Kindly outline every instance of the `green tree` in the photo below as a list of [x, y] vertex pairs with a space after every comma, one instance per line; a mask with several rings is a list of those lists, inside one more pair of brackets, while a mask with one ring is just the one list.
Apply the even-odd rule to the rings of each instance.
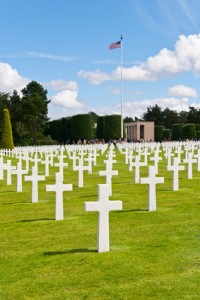
[[128, 116], [124, 118], [124, 123], [127, 123], [134, 122], [133, 118], [132, 117], [128, 117]]
[[188, 123], [192, 123], [196, 124], [200, 123], [200, 110], [194, 107], [189, 107], [189, 110], [187, 119]]
[[42, 85], [35, 81], [31, 81], [22, 91], [21, 107], [22, 111], [22, 123], [23, 133], [25, 137], [30, 144], [37, 144], [42, 139], [46, 123], [48, 120], [47, 113], [48, 115], [48, 105], [51, 101], [47, 99], [47, 90], [44, 89]]
[[162, 126], [163, 124], [163, 113], [161, 107], [160, 107], [156, 104], [155, 106], [151, 107], [151, 106], [147, 108], [147, 112], [145, 112], [142, 116], [143, 120], [146, 121], [152, 121], [154, 122], [156, 126]]
[[23, 144], [22, 138], [23, 132], [23, 121], [22, 106], [22, 102], [21, 98], [15, 89], [10, 97], [10, 115], [13, 131], [13, 135], [14, 143], [15, 145], [19, 145]]
[[91, 115], [92, 120], [94, 124], [97, 124], [99, 116], [94, 112], [93, 113], [92, 111], [88, 113]]
[[186, 124], [188, 121], [188, 112], [186, 111], [182, 111], [178, 113], [178, 122], [176, 123], [182, 124]]
[[3, 110], [5, 109], [9, 109], [9, 94], [7, 93], [1, 93], [0, 91], [0, 134], [2, 133], [3, 127], [3, 120], [4, 114]]
[[3, 112], [3, 128], [2, 133], [1, 142], [0, 144], [1, 148], [12, 149], [14, 148], [13, 137], [12, 132], [12, 128], [11, 124], [9, 111], [8, 109], [4, 109]]
[[162, 114], [163, 120], [163, 124], [166, 129], [172, 129], [173, 125], [174, 124], [178, 123], [178, 113], [175, 111], [169, 109], [169, 108], [165, 108], [167, 109], [163, 110]]

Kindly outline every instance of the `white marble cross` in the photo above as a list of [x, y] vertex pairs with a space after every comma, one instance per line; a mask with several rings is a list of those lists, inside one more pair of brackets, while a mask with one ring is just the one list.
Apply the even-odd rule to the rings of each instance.
[[58, 160], [60, 161], [56, 163], [54, 163], [54, 166], [59, 167], [59, 172], [62, 177], [62, 181], [63, 179], [63, 175], [64, 167], [67, 167], [68, 165], [68, 163], [64, 163], [64, 157], [63, 156], [59, 156]]
[[164, 183], [164, 177], [156, 177], [156, 168], [153, 166], [149, 166], [149, 168], [148, 177], [144, 178], [140, 178], [140, 183], [143, 184], [148, 184], [149, 188], [148, 193], [148, 210], [151, 211], [155, 211], [156, 209], [156, 184], [160, 183]]
[[133, 171], [132, 170], [133, 165], [135, 168], [134, 177], [135, 175], [135, 183], [139, 183], [140, 173], [140, 168], [141, 166], [145, 166], [146, 165], [145, 162], [141, 162], [140, 160], [140, 156], [138, 155], [136, 156], [135, 157], [135, 162], [131, 162], [129, 165], [129, 171]]
[[35, 165], [38, 171], [38, 162], [41, 162], [41, 160], [42, 159], [38, 158], [38, 154], [39, 153], [35, 152], [34, 156], [35, 157], [30, 160], [34, 163], [34, 167]]
[[91, 174], [92, 174], [92, 162], [94, 162], [94, 157], [93, 157], [91, 152], [89, 152], [88, 155], [88, 157], [84, 159], [84, 160], [88, 162], [88, 173]]
[[173, 191], [175, 191], [179, 190], [179, 171], [181, 171], [185, 170], [185, 167], [184, 166], [180, 166], [179, 163], [179, 159], [178, 157], [174, 157], [173, 160], [173, 165], [167, 166], [167, 170], [169, 171], [173, 171], [173, 183], [172, 187]]
[[109, 163], [113, 164], [117, 162], [117, 161], [113, 159], [114, 156], [109, 155], [107, 160], [104, 160], [104, 163]]
[[183, 152], [183, 151], [181, 146], [177, 146], [179, 147], [175, 150], [175, 155], [176, 153], [179, 160], [179, 163], [181, 163], [181, 156]]
[[112, 176], [118, 175], [118, 171], [116, 170], [112, 170], [112, 163], [111, 163], [108, 161], [106, 161], [106, 170], [104, 171], [99, 171], [99, 176], [106, 176], [106, 184], [108, 184], [109, 188], [109, 194], [111, 197], [112, 193]]
[[[170, 168], [171, 164], [171, 159], [174, 155], [174, 152], [173, 154], [171, 148], [167, 148], [165, 154], [164, 155], [167, 160], [167, 166], [169, 166]], [[179, 161], [178, 162], [179, 164]]]
[[197, 170], [199, 173], [200, 169], [200, 149], [198, 149], [197, 152], [197, 154], [194, 154], [194, 158], [198, 159], [197, 160]]
[[46, 191], [54, 191], [56, 194], [56, 198], [55, 215], [55, 219], [58, 220], [62, 220], [64, 219], [63, 206], [63, 192], [66, 191], [72, 191], [72, 184], [63, 184], [63, 182], [62, 177], [60, 173], [56, 173], [56, 180], [55, 184], [51, 185], [46, 185]]
[[53, 165], [52, 164], [52, 156], [49, 156], [51, 155], [47, 153], [45, 156], [45, 159], [41, 161], [41, 164], [44, 164], [45, 168], [45, 176], [49, 176], [49, 166]]
[[84, 170], [88, 170], [89, 168], [88, 166], [84, 166], [83, 163], [83, 159], [79, 159], [78, 162], [79, 160], [79, 164], [74, 167], [74, 170], [77, 171], [78, 171], [78, 187], [83, 187], [83, 172]]
[[192, 179], [193, 175], [192, 174], [192, 169], [193, 163], [197, 162], [197, 159], [193, 158], [193, 154], [190, 152], [188, 154], [188, 158], [184, 159], [183, 162], [186, 163], [187, 163], [188, 167], [188, 179]]
[[0, 180], [3, 179], [4, 179], [4, 175], [5, 165], [3, 157], [0, 157]]
[[24, 155], [24, 158], [26, 166], [25, 168], [27, 171], [28, 174], [29, 168], [30, 163], [29, 165], [31, 158], [29, 156], [28, 152], [27, 151]]
[[85, 202], [85, 210], [88, 211], [97, 211], [99, 212], [98, 233], [98, 242], [97, 249], [98, 247], [98, 252], [105, 252], [109, 251], [110, 247], [109, 236], [109, 212], [112, 210], [122, 210], [122, 201], [118, 200], [119, 201], [109, 201], [109, 186], [106, 184], [99, 184], [98, 187], [98, 200], [95, 202]]
[[11, 170], [12, 175], [13, 174], [16, 174], [17, 176], [17, 192], [22, 192], [22, 178], [24, 174], [27, 174], [27, 170], [23, 170], [22, 167], [22, 162], [20, 159], [19, 162], [17, 164], [17, 168], [13, 170]]
[[75, 170], [76, 166], [76, 162], [79, 158], [77, 155], [76, 151], [74, 149], [72, 152], [72, 156], [70, 156], [70, 160], [71, 158], [73, 162], [72, 167], [73, 165], [72, 169]]
[[141, 156], [144, 156], [144, 162], [146, 166], [148, 163], [148, 155], [150, 155], [150, 152], [149, 152], [147, 147], [145, 147], [141, 153]]
[[97, 153], [97, 149], [94, 148], [92, 151], [92, 155], [94, 167], [95, 165], [96, 167], [97, 157], [100, 155]]
[[45, 176], [39, 175], [38, 174], [38, 170], [37, 166], [32, 166], [32, 175], [28, 175], [24, 177], [24, 180], [27, 181], [31, 181], [32, 183], [32, 203], [37, 203], [38, 201], [38, 183], [39, 181], [43, 181], [45, 180]]
[[158, 163], [161, 159], [162, 161], [162, 157], [159, 156], [159, 151], [155, 150], [154, 152], [154, 156], [149, 158], [151, 159], [149, 160], [154, 161], [154, 164], [155, 168], [157, 174], [158, 172]]
[[15, 170], [16, 168], [16, 166], [12, 166], [11, 161], [12, 160], [7, 160], [5, 167], [5, 169], [7, 172], [7, 185], [11, 185], [12, 183], [12, 170]]
[[125, 149], [125, 164], [128, 164], [129, 160], [129, 154], [131, 151], [127, 146]]

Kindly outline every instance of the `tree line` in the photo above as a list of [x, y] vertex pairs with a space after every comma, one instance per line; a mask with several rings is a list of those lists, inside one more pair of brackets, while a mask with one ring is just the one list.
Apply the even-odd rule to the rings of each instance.
[[[121, 115], [100, 116], [93, 112], [86, 114], [72, 116], [68, 116], [55, 120], [48, 119], [48, 105], [50, 101], [47, 97], [47, 92], [42, 85], [35, 81], [31, 81], [26, 87], [22, 89], [20, 94], [15, 89], [12, 94], [8, 93], [0, 93], [0, 142], [5, 135], [4, 120], [5, 109], [9, 111], [10, 120], [12, 128], [13, 142], [15, 146], [37, 145], [41, 144], [64, 143], [70, 143], [85, 139], [85, 140], [102, 139], [106, 141], [110, 139], [119, 139], [121, 135]], [[157, 141], [174, 139], [193, 138], [191, 139], [200, 138], [200, 109], [191, 106], [188, 111], [177, 112], [168, 108], [163, 110], [157, 104], [154, 106], [149, 106], [146, 111], [141, 117], [134, 120], [130, 117], [124, 118], [124, 123], [135, 121], [153, 121], [155, 125], [155, 140]]]
[[15, 89], [12, 94], [8, 93], [0, 93], [0, 133], [1, 137], [4, 129], [4, 125], [3, 120], [4, 109], [8, 110], [10, 114], [10, 118], [12, 127], [12, 131], [14, 143], [15, 146], [24, 145], [30, 145], [43, 144], [46, 138], [45, 136], [45, 132], [48, 120], [48, 105], [51, 101], [47, 99], [47, 90], [44, 89], [42, 85], [35, 81], [31, 81], [26, 87], [22, 89], [20, 95]]

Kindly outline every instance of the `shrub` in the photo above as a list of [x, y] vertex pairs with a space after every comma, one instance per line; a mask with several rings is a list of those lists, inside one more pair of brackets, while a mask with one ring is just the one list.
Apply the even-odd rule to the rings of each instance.
[[106, 116], [104, 117], [105, 119], [104, 136], [105, 140], [118, 139], [121, 137], [121, 116], [119, 115], [109, 115], [111, 116]]
[[184, 124], [173, 124], [172, 131], [172, 137], [171, 135], [172, 140], [176, 141], [177, 140], [182, 140], [183, 136], [183, 128]]
[[161, 142], [163, 138], [163, 132], [164, 126], [155, 126], [154, 129], [154, 136], [155, 142]]
[[90, 140], [94, 138], [93, 125], [92, 118], [90, 114], [81, 114], [72, 117], [71, 130], [71, 138], [74, 140], [79, 139], [84, 140], [82, 139]]
[[183, 131], [183, 139], [188, 139], [193, 140], [191, 139], [196, 139], [196, 128], [195, 124], [186, 124], [185, 126], [184, 124]]
[[10, 118], [10, 115], [8, 109], [4, 109], [3, 112], [3, 124], [2, 137], [1, 142], [0, 144], [1, 148], [12, 149], [14, 148], [13, 138], [12, 129]]
[[104, 138], [105, 124], [105, 118], [104, 116], [100, 116], [98, 119], [97, 125], [96, 136], [98, 139], [102, 139]]
[[165, 140], [170, 140], [171, 138], [171, 133], [170, 129], [163, 129], [162, 139]]

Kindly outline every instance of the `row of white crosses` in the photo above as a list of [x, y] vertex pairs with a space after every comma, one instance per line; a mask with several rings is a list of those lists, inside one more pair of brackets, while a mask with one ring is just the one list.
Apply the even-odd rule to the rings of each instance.
[[[172, 190], [176, 192], [179, 188], [179, 171], [185, 170], [185, 166], [181, 165], [181, 154], [185, 152], [185, 158], [183, 159], [183, 163], [187, 164], [187, 175], [188, 179], [192, 178], [193, 163], [197, 163], [197, 170], [200, 171], [200, 143], [191, 143], [186, 144], [180, 143], [172, 143], [170, 144], [166, 143], [162, 144], [156, 143], [149, 144], [130, 144], [118, 145], [120, 152], [123, 153], [122, 147], [125, 147], [124, 154], [125, 152], [125, 162], [129, 164], [129, 169], [131, 172], [133, 165], [135, 168], [135, 183], [147, 184], [149, 185], [148, 202], [148, 209], [151, 211], [156, 209], [156, 192], [155, 185], [158, 183], [164, 183], [164, 178], [155, 176], [158, 172], [158, 164], [163, 158], [159, 156], [159, 152], [161, 152], [160, 148], [163, 147], [164, 155], [167, 160], [167, 170], [173, 172], [172, 185]], [[149, 155], [149, 150], [154, 153], [153, 157], [150, 157], [149, 161], [154, 161], [154, 166], [149, 166], [149, 172], [147, 178], [140, 178], [139, 171], [140, 173], [140, 167], [147, 165], [147, 155]], [[142, 152], [146, 154], [145, 155], [144, 161], [140, 161], [140, 157]], [[133, 150], [137, 151], [138, 155], [133, 155]], [[194, 155], [194, 150], [197, 149], [197, 154]], [[175, 148], [174, 152], [171, 151]], [[173, 157], [173, 164], [172, 161], [172, 157]], [[133, 162], [132, 160], [136, 160]]]
[[110, 250], [109, 225], [109, 212], [112, 210], [122, 210], [122, 201], [118, 200], [114, 201], [109, 201], [109, 196], [112, 195], [112, 175], [118, 175], [118, 170], [112, 170], [113, 163], [116, 163], [115, 156], [114, 146], [111, 144], [109, 151], [107, 155], [107, 160], [103, 161], [106, 165], [106, 171], [99, 171], [99, 176], [106, 176], [106, 184], [98, 184], [98, 201], [94, 202], [85, 202], [85, 211], [98, 211], [99, 215], [98, 226], [98, 231], [97, 246], [98, 252], [106, 252]]
[[[106, 185], [99, 185], [99, 197], [97, 203], [85, 204], [85, 209], [90, 211], [95, 210], [99, 211], [99, 222], [98, 245], [98, 251], [100, 252], [109, 251], [109, 235], [108, 216], [110, 210], [121, 209], [122, 204], [114, 203], [116, 201], [109, 201], [108, 197], [112, 194], [112, 184], [111, 180], [113, 175], [118, 175], [118, 171], [112, 170], [112, 166], [116, 161], [114, 160], [115, 156], [114, 149], [111, 145], [107, 158], [105, 162], [107, 170], [98, 172], [101, 175], [106, 176]], [[140, 147], [138, 154], [135, 158], [134, 165], [132, 161], [133, 157], [127, 161], [136, 168], [140, 167], [140, 163], [139, 157], [144, 154], [144, 165], [149, 151], [150, 153], [154, 152], [153, 161], [154, 159], [154, 166], [149, 166], [149, 173], [147, 178], [140, 178], [138, 174], [135, 178], [135, 183], [148, 184], [149, 186], [149, 204], [148, 206], [150, 211], [156, 210], [156, 184], [160, 183], [164, 183], [164, 178], [155, 176], [158, 172], [159, 152], [159, 148], [157, 144], [154, 148], [151, 144], [149, 147]], [[63, 220], [63, 191], [72, 191], [72, 185], [63, 184], [63, 168], [65, 167], [63, 159], [63, 152], [61, 152], [58, 165], [59, 171], [56, 175], [56, 181], [54, 185], [46, 185], [46, 191], [54, 191], [56, 194], [56, 211], [55, 209], [56, 220]], [[33, 202], [38, 202], [38, 195], [37, 193], [38, 189], [37, 185], [39, 181], [45, 180], [45, 176], [38, 176], [38, 162], [42, 161], [35, 155], [33, 158], [34, 165], [32, 168], [32, 176], [25, 176], [25, 180], [32, 182], [32, 198]], [[174, 164], [169, 163], [168, 169], [173, 171], [174, 177], [174, 182], [177, 182], [177, 168], [179, 167], [178, 163], [180, 162], [180, 156], [174, 157]], [[80, 167], [82, 173], [83, 171], [83, 161], [86, 151], [81, 151], [78, 158], [73, 153], [75, 164], [74, 168]], [[188, 178], [191, 178], [191, 170], [189, 167], [194, 162], [190, 151], [189, 150], [184, 162], [188, 164], [188, 168], [190, 172], [188, 170]], [[20, 159], [15, 170], [19, 177], [24, 173], [20, 163], [22, 159]], [[78, 186], [82, 187], [82, 182], [80, 178]], [[174, 190], [178, 190], [178, 186], [174, 183]], [[91, 168], [89, 167], [86, 169], [91, 173]], [[179, 146], [178, 151], [178, 155], [181, 151]], [[77, 159], [79, 161], [78, 166], [76, 163]], [[131, 152], [126, 150], [126, 153]]]
[[[106, 180], [107, 184], [99, 185], [98, 192], [99, 193], [97, 202], [85, 202], [85, 211], [99, 211], [99, 217], [98, 242], [97, 244], [98, 252], [102, 252], [109, 251], [110, 247], [109, 242], [109, 212], [112, 210], [117, 210], [122, 209], [122, 201], [109, 201], [109, 197], [112, 193], [112, 185], [111, 180], [113, 175], [118, 175], [118, 171], [113, 171], [112, 166], [116, 161], [113, 159], [115, 156], [113, 147], [110, 147], [110, 151], [108, 152], [107, 159], [105, 162], [106, 167], [106, 171], [100, 171], [102, 176], [106, 176]], [[59, 172], [56, 173], [55, 178], [56, 176], [55, 184], [51, 185], [46, 185], [46, 191], [51, 192], [56, 192], [55, 220], [63, 220], [64, 216], [63, 207], [63, 192], [68, 191], [72, 191], [72, 184], [63, 184], [63, 168], [67, 166], [63, 160], [64, 156], [62, 154], [59, 158], [59, 162], [53, 165], [59, 167]], [[33, 159], [34, 163], [32, 167], [32, 174], [25, 176], [25, 181], [30, 181], [32, 184], [32, 202], [37, 203], [38, 201], [38, 181], [45, 181], [45, 175], [38, 175], [38, 162], [42, 162], [41, 161], [36, 154]], [[91, 167], [87, 167], [87, 168], [83, 166], [83, 156], [81, 153], [81, 157], [78, 160], [79, 161], [78, 165], [74, 165], [74, 169], [79, 171], [80, 176], [78, 186], [82, 188], [82, 174], [85, 169], [91, 172]], [[21, 158], [18, 163], [18, 167], [15, 171], [19, 178], [20, 173], [20, 180], [17, 181], [22, 183], [22, 174], [26, 174], [27, 170], [22, 170]], [[96, 164], [96, 158], [92, 161]], [[89, 160], [93, 156], [88, 156]], [[49, 173], [45, 169], [45, 173]], [[96, 157], [97, 154], [93, 155]], [[75, 160], [76, 162], [77, 158], [73, 160]], [[75, 155], [72, 156], [75, 158]]]
[[[108, 198], [111, 192], [111, 177], [115, 173], [111, 174], [114, 154], [113, 153], [113, 149], [111, 149], [108, 155], [108, 159], [109, 160], [105, 161], [106, 165], [106, 171], [105, 175], [109, 184], [99, 185], [99, 198], [97, 202], [91, 203], [85, 203], [85, 209], [90, 211], [95, 210], [99, 211], [99, 217], [98, 246], [98, 252], [102, 252], [109, 251], [109, 211], [116, 209], [122, 209], [122, 205], [121, 201], [109, 201]], [[56, 192], [55, 220], [63, 220], [64, 216], [63, 205], [63, 192], [68, 191], [72, 191], [72, 184], [63, 184], [63, 168], [69, 165], [63, 162], [64, 155], [59, 155], [59, 162], [53, 165], [59, 167], [59, 171], [55, 175], [55, 184], [51, 185], [46, 185], [46, 191], [51, 192]], [[37, 204], [38, 200], [38, 181], [45, 181], [45, 176], [49, 173], [45, 167], [45, 175], [38, 175], [38, 162], [42, 162], [41, 161], [36, 154], [33, 160], [34, 164], [32, 167], [32, 174], [24, 177], [25, 181], [30, 181], [32, 184], [32, 202]], [[17, 168], [14, 170], [17, 177], [18, 186], [17, 191], [22, 191], [22, 175], [27, 173], [27, 170], [22, 170], [22, 163], [21, 158], [17, 164]], [[78, 165], [75, 165], [74, 169], [79, 171], [79, 181], [78, 186], [81, 187], [83, 186], [83, 179], [82, 174], [85, 169], [91, 172], [91, 164], [87, 168], [83, 166], [83, 157], [81, 154], [81, 158], [78, 159], [79, 163]], [[93, 157], [93, 159], [91, 154], [88, 158], [96, 164], [96, 160], [97, 152]], [[49, 167], [49, 159], [47, 160], [48, 165]]]

